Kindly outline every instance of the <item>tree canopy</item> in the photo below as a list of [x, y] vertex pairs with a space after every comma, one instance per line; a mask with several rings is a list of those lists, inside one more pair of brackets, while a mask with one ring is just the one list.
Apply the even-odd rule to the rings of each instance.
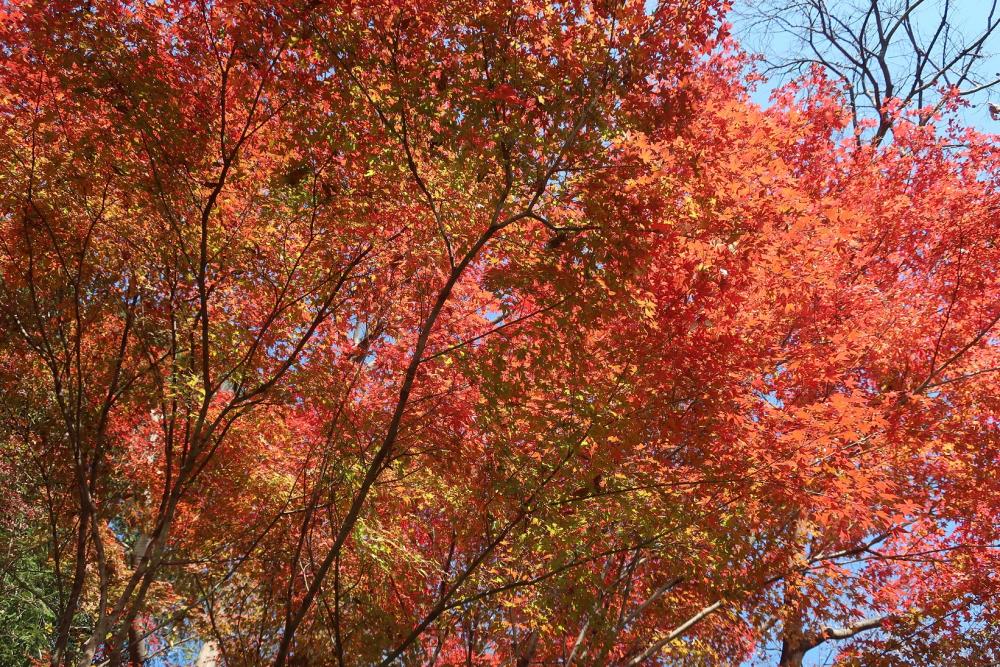
[[0, 654], [53, 665], [209, 665], [616, 665], [799, 665], [813, 649], [833, 648], [839, 665], [997, 664], [1000, 660], [1000, 426], [1000, 162], [993, 138], [953, 122], [956, 94], [930, 110], [896, 104], [887, 140], [864, 142], [839, 83], [817, 67], [779, 89], [766, 109], [750, 101], [748, 59], [731, 38], [718, 0], [517, 2], [452, 0], [124, 1], [15, 0], [0, 7], [0, 353], [0, 594]]

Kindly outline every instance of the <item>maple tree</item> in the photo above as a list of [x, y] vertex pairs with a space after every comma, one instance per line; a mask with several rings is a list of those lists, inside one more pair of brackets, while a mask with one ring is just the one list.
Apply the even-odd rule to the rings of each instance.
[[45, 627], [16, 645], [35, 661], [55, 665], [199, 663], [298, 665], [436, 664], [577, 665], [736, 664], [756, 658], [794, 666], [816, 647], [835, 646], [840, 664], [996, 664], [1000, 484], [990, 472], [998, 458], [998, 159], [991, 138], [919, 110], [898, 109], [890, 142], [856, 142], [847, 105], [819, 69], [779, 90], [766, 110], [749, 101], [744, 57], [727, 36], [724, 2], [413, 2], [14, 2], [0, 5], [0, 143], [0, 385], [3, 583], [38, 611], [21, 622]]

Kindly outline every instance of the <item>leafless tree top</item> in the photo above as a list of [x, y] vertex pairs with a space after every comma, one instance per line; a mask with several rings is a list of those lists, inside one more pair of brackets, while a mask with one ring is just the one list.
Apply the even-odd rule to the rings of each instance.
[[997, 0], [984, 0], [975, 11], [975, 0], [748, 0], [736, 11], [748, 45], [763, 51], [769, 73], [780, 77], [798, 74], [817, 64], [843, 83], [855, 122], [871, 117], [878, 123], [870, 140], [878, 145], [892, 129], [893, 117], [885, 108], [886, 102], [894, 98], [911, 107], [939, 109], [943, 102], [942, 91], [954, 89], [974, 103], [981, 103], [988, 91], [1000, 83], [1000, 74], [990, 60], [996, 53], [1000, 14]]

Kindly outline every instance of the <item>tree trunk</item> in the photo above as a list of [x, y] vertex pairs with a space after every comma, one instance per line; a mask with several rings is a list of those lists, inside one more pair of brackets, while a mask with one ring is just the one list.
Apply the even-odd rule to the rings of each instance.
[[803, 663], [803, 659], [806, 651], [800, 643], [790, 641], [786, 639], [782, 641], [782, 650], [778, 665], [781, 667], [802, 667]]
[[[133, 619], [129, 626], [128, 635], [128, 642], [130, 658], [130, 667], [143, 667], [148, 656], [147, 643], [137, 619]], [[138, 568], [140, 562], [143, 557], [150, 542], [150, 538], [144, 533], [140, 533], [136, 540], [132, 556], [132, 568]]]
[[218, 667], [218, 649], [214, 641], [205, 641], [202, 645], [195, 663], [195, 667]]

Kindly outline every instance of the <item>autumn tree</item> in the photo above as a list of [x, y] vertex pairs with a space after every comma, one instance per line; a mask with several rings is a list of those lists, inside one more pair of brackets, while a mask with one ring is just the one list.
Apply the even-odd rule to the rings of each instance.
[[901, 108], [889, 142], [853, 141], [850, 110], [835, 82], [817, 70], [781, 89], [768, 110], [751, 104], [742, 76], [746, 59], [728, 38], [722, 2], [421, 2], [6, 3], [0, 35], [6, 66], [0, 76], [0, 271], [0, 432], [5, 588], [19, 591], [44, 629], [21, 644], [54, 666], [216, 662], [227, 665], [571, 665], [737, 664], [780, 644], [770, 662], [796, 666], [816, 647], [836, 646], [843, 665], [995, 662], [999, 484], [988, 472], [997, 463], [998, 165], [991, 138]]

